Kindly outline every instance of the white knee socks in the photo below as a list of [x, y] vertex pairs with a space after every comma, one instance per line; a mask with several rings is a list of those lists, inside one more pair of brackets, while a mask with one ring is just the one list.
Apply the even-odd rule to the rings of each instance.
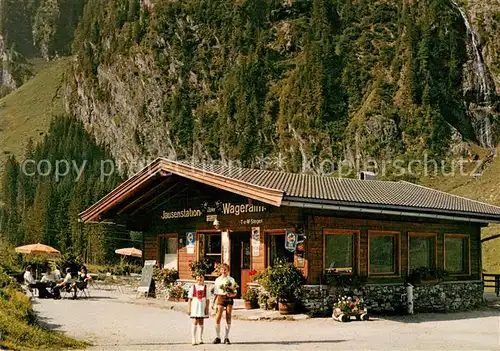
[[216, 324], [215, 329], [216, 333], [216, 337], [220, 339], [220, 324]]
[[203, 342], [203, 337], [204, 325], [199, 325], [200, 331], [200, 336], [199, 341], [202, 342]]
[[225, 338], [228, 338], [230, 330], [231, 324], [226, 324], [225, 329]]
[[199, 325], [192, 325], [192, 342], [194, 343], [196, 340], [196, 334], [198, 326]]

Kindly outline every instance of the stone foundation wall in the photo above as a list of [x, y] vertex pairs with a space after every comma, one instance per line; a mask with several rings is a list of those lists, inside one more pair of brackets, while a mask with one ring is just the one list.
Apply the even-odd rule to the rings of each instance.
[[[401, 284], [381, 284], [373, 285], [369, 284], [359, 288], [343, 288], [313, 285], [304, 286], [304, 296], [302, 300], [303, 307], [313, 315], [331, 315], [334, 302], [341, 296], [355, 296], [362, 297], [369, 311], [383, 313], [407, 313], [407, 296], [406, 287]], [[461, 282], [445, 282], [434, 285], [425, 285], [415, 286], [413, 291], [415, 312], [436, 311], [450, 311], [467, 309], [476, 307], [482, 302], [483, 294], [483, 281], [463, 281]]]

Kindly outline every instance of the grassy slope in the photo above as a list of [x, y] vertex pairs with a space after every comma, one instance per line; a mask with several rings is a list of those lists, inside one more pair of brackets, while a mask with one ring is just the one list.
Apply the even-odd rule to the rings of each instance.
[[48, 130], [52, 116], [63, 113], [64, 109], [60, 88], [64, 72], [69, 65], [69, 58], [63, 58], [52, 62], [34, 62], [36, 76], [15, 91], [0, 100], [0, 174], [8, 155], [12, 154], [18, 157], [23, 155], [27, 141], [31, 138], [36, 142], [42, 139], [44, 135]]
[[18, 289], [19, 287], [12, 278], [8, 277], [4, 270], [13, 271], [20, 271], [21, 268], [19, 264], [17, 255], [14, 251], [14, 248], [0, 238], [0, 349], [17, 350], [57, 350], [80, 349], [84, 348], [89, 345], [84, 342], [75, 340], [61, 333], [50, 330], [43, 326], [41, 324], [32, 308], [32, 304], [26, 295]]
[[[458, 195], [499, 206], [500, 206], [500, 180], [498, 176], [500, 173], [500, 155], [489, 164], [480, 177], [476, 179], [470, 176], [462, 176], [458, 175], [447, 177], [439, 177], [423, 179], [422, 183], [428, 186]], [[483, 269], [488, 273], [495, 273], [500, 274], [500, 238], [483, 243]], [[500, 224], [493, 224], [488, 227], [483, 229], [482, 234], [483, 238], [491, 235], [500, 233]], [[472, 172], [475, 165], [471, 164], [463, 167], [465, 171]], [[484, 156], [484, 151], [479, 149], [475, 150], [480, 156]]]

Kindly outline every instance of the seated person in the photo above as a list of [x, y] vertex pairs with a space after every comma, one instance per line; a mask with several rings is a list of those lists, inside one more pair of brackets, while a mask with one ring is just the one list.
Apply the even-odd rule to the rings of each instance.
[[47, 267], [46, 273], [45, 274], [40, 281], [38, 291], [39, 289], [39, 297], [41, 298], [52, 297], [52, 288], [55, 284], [55, 278], [51, 271], [50, 267]]
[[42, 277], [41, 282], [49, 284], [51, 283], [55, 283], [56, 281], [56, 279], [53, 273], [50, 268], [51, 267], [47, 267], [45, 275]]
[[35, 285], [36, 283], [36, 281], [34, 277], [33, 278], [32, 270], [33, 270], [31, 265], [26, 266], [26, 270], [23, 277], [24, 278], [24, 282], [26, 286], [31, 287], [31, 285]]
[[[87, 270], [85, 266], [82, 266], [79, 273], [77, 283], [76, 281], [76, 286], [81, 290], [85, 289], [86, 288], [88, 283], [87, 282], [92, 279], [90, 275], [87, 272]], [[75, 297], [76, 295], [76, 288], [75, 290]]]
[[66, 268], [66, 275], [63, 281], [63, 282], [57, 284], [53, 289], [54, 299], [59, 299], [61, 298], [60, 294], [60, 290], [64, 288], [66, 291], [71, 292], [71, 290], [74, 290], [74, 297], [72, 298], [76, 298], [76, 286], [72, 281], [72, 277], [70, 267]]
[[61, 273], [57, 266], [54, 265], [53, 274], [56, 282], [60, 282], [62, 279]]

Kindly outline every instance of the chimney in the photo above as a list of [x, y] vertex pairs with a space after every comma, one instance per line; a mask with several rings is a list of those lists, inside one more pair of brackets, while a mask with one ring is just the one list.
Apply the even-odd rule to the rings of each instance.
[[365, 171], [361, 171], [359, 174], [359, 179], [362, 180], [376, 180], [376, 174], [372, 172]]

